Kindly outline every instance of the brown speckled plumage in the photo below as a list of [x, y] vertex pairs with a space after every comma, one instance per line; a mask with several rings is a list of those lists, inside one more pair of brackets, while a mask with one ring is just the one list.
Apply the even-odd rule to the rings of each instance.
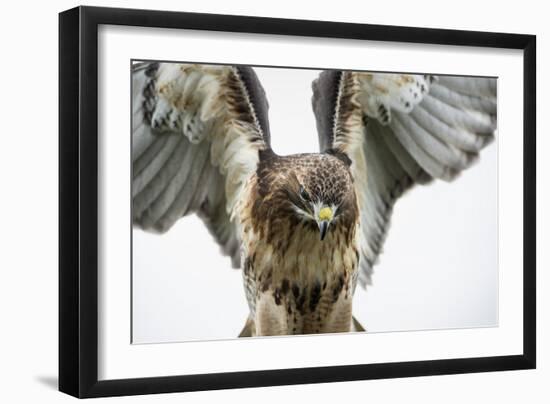
[[[261, 335], [296, 334], [349, 331], [351, 322], [351, 302], [357, 276], [358, 254], [355, 241], [358, 219], [358, 206], [348, 166], [339, 159], [328, 154], [308, 154], [280, 157], [273, 154], [263, 159], [245, 189], [245, 202], [239, 211], [245, 260], [243, 275], [249, 305], [256, 332]], [[309, 198], [338, 206], [337, 213], [325, 239], [321, 241], [316, 223], [300, 216], [295, 210], [294, 206], [301, 206], [309, 202], [300, 197], [300, 188], [305, 190]]]

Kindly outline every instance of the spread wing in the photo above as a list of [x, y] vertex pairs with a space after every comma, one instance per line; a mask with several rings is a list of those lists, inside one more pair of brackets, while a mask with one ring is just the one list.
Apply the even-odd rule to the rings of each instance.
[[239, 267], [240, 255], [240, 242], [232, 219], [245, 182], [256, 169], [261, 151], [270, 149], [266, 97], [253, 69], [245, 67], [198, 65], [168, 63], [137, 63], [132, 66], [132, 172], [133, 224], [145, 230], [162, 233], [170, 229], [179, 218], [191, 213], [198, 213], [226, 254], [230, 256], [234, 267]]
[[486, 78], [396, 74], [338, 71], [324, 71], [313, 83], [313, 107], [316, 118], [321, 150], [343, 153], [351, 160], [351, 167], [361, 212], [361, 251], [359, 280], [363, 286], [369, 284], [373, 266], [376, 262], [384, 241], [394, 203], [407, 190], [417, 183], [425, 184], [434, 179], [451, 180], [476, 161], [481, 149], [493, 139], [496, 126], [496, 79]]

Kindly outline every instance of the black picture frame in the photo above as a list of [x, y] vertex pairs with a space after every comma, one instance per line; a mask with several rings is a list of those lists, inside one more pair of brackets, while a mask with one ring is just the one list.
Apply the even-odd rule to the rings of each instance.
[[[59, 391], [81, 398], [281, 385], [495, 371], [536, 368], [536, 198], [536, 37], [531, 35], [462, 31], [285, 19], [110, 8], [80, 7], [59, 13], [59, 314]], [[524, 229], [523, 240], [523, 353], [519, 355], [326, 367], [304, 368], [98, 381], [98, 375], [98, 127], [98, 28], [101, 24], [284, 35], [465, 46], [518, 49], [523, 51], [524, 71], [523, 103], [524, 107], [523, 208]]]

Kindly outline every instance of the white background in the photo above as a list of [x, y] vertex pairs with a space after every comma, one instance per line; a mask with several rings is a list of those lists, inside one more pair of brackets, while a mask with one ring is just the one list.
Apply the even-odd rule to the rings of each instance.
[[[375, 268], [372, 287], [357, 289], [354, 299], [354, 316], [371, 332], [482, 327], [496, 326], [498, 322], [497, 217], [497, 141], [483, 150], [481, 160], [452, 183], [437, 181], [427, 187], [417, 187], [403, 196], [396, 205], [381, 261]], [[133, 232], [133, 343], [171, 342], [198, 339], [219, 339], [236, 338], [248, 313], [240, 271], [231, 271], [229, 259], [219, 254], [219, 248], [200, 219], [194, 215], [180, 220], [169, 232], [161, 235], [144, 232], [136, 227]], [[311, 103], [311, 82], [320, 75], [318, 70], [255, 68], [268, 97], [272, 148], [280, 155], [318, 151], [318, 138]]]
[[[3, 402], [64, 402], [70, 399], [54, 390], [57, 361], [57, 33], [57, 12], [77, 4], [63, 0], [55, 5], [20, 3], [3, 12], [7, 17], [1, 27], [4, 48], [2, 68], [3, 85], [2, 114], [4, 127], [0, 164], [4, 188], [2, 201], [3, 222], [2, 274], [0, 299], [2, 310], [2, 338], [0, 348]], [[354, 400], [445, 402], [515, 401], [546, 402], [549, 394], [543, 383], [550, 377], [549, 351], [544, 342], [549, 339], [548, 307], [550, 307], [547, 267], [549, 262], [547, 225], [550, 216], [540, 208], [539, 212], [538, 273], [539, 335], [539, 370], [528, 371], [315, 385], [111, 399], [111, 401], [142, 402], [182, 402], [256, 401], [271, 402], [309, 400], [332, 402], [346, 396]], [[339, 1], [339, 9], [316, 2], [265, 4], [251, 1], [225, 2], [204, 0], [198, 4], [157, 0], [154, 5], [144, 1], [127, 2], [115, 1], [91, 3], [96, 5], [147, 7], [165, 9], [378, 23], [387, 24], [535, 33], [539, 35], [539, 72], [550, 69], [548, 54], [550, 29], [546, 25], [545, 11], [526, 0], [520, 10], [502, 3], [491, 6], [475, 1], [463, 1], [450, 12], [438, 2], [406, 2], [376, 3], [376, 7], [364, 3]], [[542, 158], [550, 143], [541, 135], [539, 141], [538, 207], [549, 206], [548, 175], [550, 164]], [[547, 133], [550, 129], [543, 116], [550, 106], [542, 91], [550, 85], [544, 74], [538, 74], [539, 133]]]

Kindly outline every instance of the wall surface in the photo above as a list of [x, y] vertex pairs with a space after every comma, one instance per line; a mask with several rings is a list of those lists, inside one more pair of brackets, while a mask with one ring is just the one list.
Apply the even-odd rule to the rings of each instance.
[[[2, 216], [0, 280], [1, 333], [0, 338], [0, 375], [2, 382], [1, 401], [9, 403], [29, 402], [52, 403], [70, 402], [71, 398], [57, 392], [57, 146], [57, 13], [79, 4], [72, 1], [58, 1], [55, 5], [44, 2], [7, 2], [2, 11], [5, 18], [0, 26], [2, 41], [1, 87], [2, 135], [0, 139], [0, 167], [2, 190], [0, 201]], [[263, 2], [251, 0], [185, 2], [161, 1], [91, 1], [89, 5], [142, 8], [280, 17], [443, 28], [529, 33], [538, 35], [538, 173], [538, 370], [401, 379], [165, 395], [109, 399], [115, 402], [180, 402], [203, 403], [232, 401], [269, 403], [306, 401], [331, 402], [345, 397], [355, 401], [401, 401], [431, 403], [450, 403], [510, 401], [547, 402], [550, 395], [545, 385], [550, 377], [550, 352], [546, 343], [550, 338], [550, 286], [548, 272], [544, 270], [550, 263], [550, 235], [546, 228], [550, 223], [550, 214], [543, 208], [550, 205], [549, 171], [550, 161], [544, 158], [544, 151], [550, 147], [550, 139], [540, 135], [550, 131], [544, 112], [550, 109], [544, 92], [550, 85], [546, 72], [550, 69], [550, 31], [542, 2], [523, 1], [520, 8], [503, 3], [486, 4], [478, 1], [464, 0], [456, 7], [436, 1], [400, 1], [372, 3], [342, 0], [324, 4], [318, 1], [293, 1]]]

